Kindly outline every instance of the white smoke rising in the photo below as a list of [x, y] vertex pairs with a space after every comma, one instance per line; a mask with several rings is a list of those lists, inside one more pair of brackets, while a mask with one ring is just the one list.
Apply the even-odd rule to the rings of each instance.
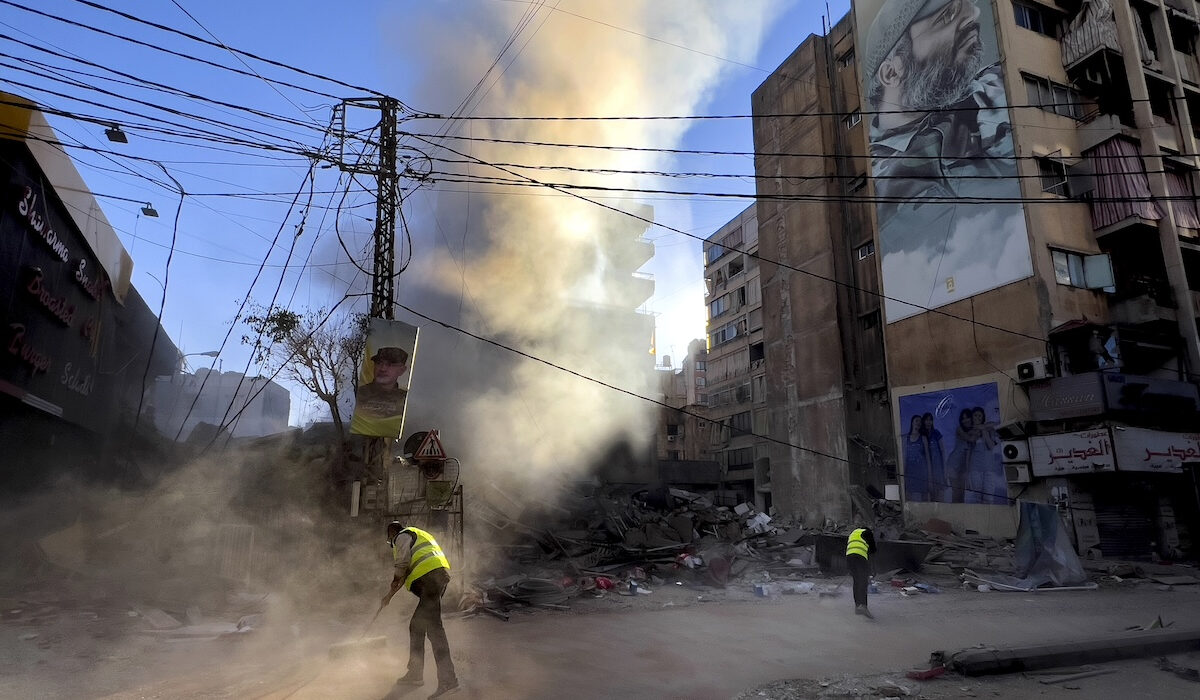
[[[535, 16], [483, 83], [482, 96], [466, 110], [475, 115], [592, 116], [684, 115], [704, 113], [715, 86], [736, 62], [752, 64], [766, 26], [784, 4], [647, 0], [600, 3], [453, 3], [421, 3], [403, 17], [419, 42], [397, 47], [402, 64], [423, 74], [422, 83], [406, 100], [418, 109], [450, 113], [484, 74], [524, 12], [538, 8]], [[650, 351], [652, 320], [632, 314], [651, 290], [620, 262], [623, 247], [647, 232], [647, 223], [547, 189], [473, 186], [469, 198], [459, 184], [441, 186], [433, 217], [414, 204], [414, 264], [398, 284], [398, 300], [483, 335], [641, 395], [656, 398]], [[519, 462], [522, 473], [541, 474], [578, 470], [622, 438], [646, 456], [658, 408], [650, 403], [426, 325], [415, 361], [408, 430], [436, 427], [481, 469]], [[451, 126], [451, 133], [479, 138], [671, 148], [678, 145], [691, 121], [472, 121]], [[453, 141], [446, 144], [483, 161], [626, 170], [671, 170], [670, 160], [664, 154]], [[599, 174], [551, 170], [517, 170], [541, 181], [631, 188], [662, 185], [631, 174]], [[652, 219], [653, 212], [631, 194], [629, 199], [601, 198], [605, 203]], [[470, 176], [514, 177], [483, 165], [471, 165]], [[434, 170], [466, 174], [467, 168], [435, 161]], [[426, 121], [407, 128], [429, 134], [437, 127]], [[433, 156], [453, 159], [459, 156], [422, 145]]]

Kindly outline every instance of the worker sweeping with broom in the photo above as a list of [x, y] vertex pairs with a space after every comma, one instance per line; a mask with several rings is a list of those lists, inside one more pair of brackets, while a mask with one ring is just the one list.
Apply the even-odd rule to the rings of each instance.
[[434, 538], [429, 533], [414, 527], [404, 527], [399, 521], [392, 521], [387, 528], [388, 543], [392, 550], [395, 568], [389, 593], [382, 598], [381, 607], [386, 606], [402, 586], [418, 597], [418, 603], [409, 624], [410, 650], [407, 673], [396, 681], [398, 685], [423, 686], [424, 653], [425, 639], [427, 635], [433, 650], [438, 676], [438, 687], [429, 699], [439, 698], [456, 693], [459, 687], [441, 617], [441, 598], [449, 585], [449, 562]]

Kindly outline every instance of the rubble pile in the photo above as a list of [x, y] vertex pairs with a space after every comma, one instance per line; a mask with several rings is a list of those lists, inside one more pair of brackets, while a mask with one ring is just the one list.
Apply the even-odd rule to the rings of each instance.
[[622, 595], [646, 595], [665, 582], [702, 589], [721, 588], [733, 582], [754, 585], [818, 572], [812, 535], [802, 528], [788, 527], [744, 502], [732, 507], [714, 504], [707, 496], [676, 488], [630, 490], [622, 487], [605, 487], [585, 496], [568, 496], [541, 510], [516, 507], [516, 500], [504, 498], [505, 509], [486, 500], [476, 517], [492, 529], [492, 539], [509, 542], [499, 545], [517, 571], [501, 572], [509, 575], [478, 581], [463, 602], [463, 609], [507, 610], [516, 606], [559, 607], [572, 597], [613, 592]]
[[1014, 546], [1012, 541], [968, 533], [959, 535], [952, 532], [947, 522], [931, 519], [920, 531], [922, 537], [935, 543], [925, 560], [929, 564], [946, 566], [949, 571], [967, 568], [1003, 572], [1011, 572], [1015, 569]]

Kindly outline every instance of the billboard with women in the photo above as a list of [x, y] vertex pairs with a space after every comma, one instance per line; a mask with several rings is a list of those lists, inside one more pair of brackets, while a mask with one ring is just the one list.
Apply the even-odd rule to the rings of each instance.
[[869, 141], [878, 224], [886, 319], [889, 323], [1029, 277], [1032, 267], [1002, 67], [999, 61], [992, 0], [855, 0], [866, 114], [870, 114]]
[[1007, 505], [1007, 484], [1001, 458], [1001, 442], [996, 429], [1000, 422], [999, 392], [996, 382], [903, 396], [899, 397], [901, 477], [907, 501]]

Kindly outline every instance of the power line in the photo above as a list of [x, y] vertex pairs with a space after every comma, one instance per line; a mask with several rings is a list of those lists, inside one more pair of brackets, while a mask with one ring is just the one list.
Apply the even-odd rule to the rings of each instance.
[[[419, 318], [457, 333], [465, 335], [478, 341], [495, 347], [611, 390], [645, 402], [705, 421], [712, 421], [711, 417], [649, 397], [555, 363], [545, 359], [430, 316], [404, 304], [397, 302], [397, 306]], [[869, 461], [865, 464], [837, 455], [770, 436], [748, 431], [739, 430], [739, 434], [745, 435], [854, 467], [863, 467], [887, 473], [886, 466], [873, 464]], [[981, 490], [967, 487], [963, 491], [985, 495], [995, 495]], [[1011, 503], [1017, 500], [1006, 495], [1005, 499]]]
[[[6, 5], [56, 21], [113, 38], [174, 56], [245, 76], [257, 79], [261, 77], [243, 70], [228, 66], [122, 35], [49, 13], [21, 5], [10, 0], [0, 0], [0, 4]], [[339, 99], [334, 95], [284, 81], [273, 79], [274, 83], [328, 99]], [[194, 37], [200, 42], [209, 43], [198, 37]]]
[[[463, 177], [451, 172], [434, 171], [431, 176], [441, 182], [485, 184], [527, 188], [539, 188], [546, 187], [568, 193], [575, 191], [624, 193], [628, 195], [643, 194], [659, 194], [686, 197], [704, 197], [761, 201], [839, 202], [906, 204], [914, 201], [911, 196], [903, 196], [844, 194], [766, 194], [750, 192], [715, 192], [607, 186], [556, 182], [530, 181], [482, 176]], [[1044, 198], [1016, 196], [1010, 197], [999, 196], [995, 197], [951, 195], [922, 195], [918, 201], [922, 204], [1036, 204], [1079, 205], [1081, 201], [1059, 197]], [[1196, 201], [1193, 195], [1170, 195], [1163, 197], [1150, 196], [1097, 197], [1095, 201], [1141, 203], [1171, 201]]]
[[319, 127], [307, 122], [253, 108], [208, 97], [136, 76], [80, 57], [60, 54], [32, 43], [23, 41], [10, 36], [5, 36], [0, 38], [19, 44], [27, 48], [109, 72], [126, 80], [37, 61], [30, 58], [0, 53], [0, 55], [44, 68], [56, 70], [128, 86], [151, 90], [240, 111], [302, 128], [319, 130]]
[[[590, 150], [642, 152], [682, 155], [723, 156], [744, 158], [761, 157], [794, 158], [807, 158], [828, 160], [866, 158], [868, 154], [850, 154], [736, 151], [645, 147], [622, 145], [588, 144], [461, 136], [407, 132], [403, 135], [421, 140], [426, 139], [445, 139], [526, 146], [585, 149]], [[1008, 161], [1039, 160], [1049, 156], [1024, 156], [1015, 154], [1011, 156], [963, 156], [959, 160], [974, 161]], [[941, 160], [941, 156], [926, 156], [913, 154], [901, 156], [907, 161]], [[1100, 160], [1124, 158], [1128, 156], [1095, 154], [1087, 157]], [[1197, 153], [1170, 154], [1179, 157], [1200, 157]]]
[[[384, 95], [370, 88], [357, 85], [306, 70], [284, 63], [260, 56], [247, 51], [227, 46], [223, 43], [211, 41], [169, 26], [148, 21], [134, 15], [122, 12], [88, 0], [73, 0], [78, 3], [119, 16], [131, 21], [156, 28], [168, 32], [211, 46], [221, 48], [235, 55], [242, 56], [309, 77], [325, 81], [346, 88], [369, 93], [376, 96], [383, 97]], [[183, 8], [175, 1], [176, 6]], [[8, 0], [2, 0], [8, 4]], [[191, 15], [184, 10], [185, 14]], [[193, 21], [199, 22], [192, 17]]]
[[[878, 291], [866, 289], [853, 284], [822, 275], [796, 266], [762, 257], [757, 253], [737, 250], [749, 257], [763, 262], [767, 262], [811, 277], [836, 284], [850, 290], [868, 294], [882, 299], [905, 304], [928, 312], [969, 323], [977, 323], [984, 327], [1044, 343], [1045, 339], [1022, 332], [972, 320], [943, 310], [928, 307], [892, 297]], [[587, 198], [558, 185], [542, 183], [499, 166], [497, 169], [540, 186], [560, 191], [571, 196], [594, 205], [654, 226], [704, 242], [706, 238], [653, 220], [625, 210]], [[491, 163], [442, 146], [441, 147], [459, 156], [471, 158], [483, 166], [495, 167]], [[438, 146], [431, 142], [425, 141], [431, 145]]]

